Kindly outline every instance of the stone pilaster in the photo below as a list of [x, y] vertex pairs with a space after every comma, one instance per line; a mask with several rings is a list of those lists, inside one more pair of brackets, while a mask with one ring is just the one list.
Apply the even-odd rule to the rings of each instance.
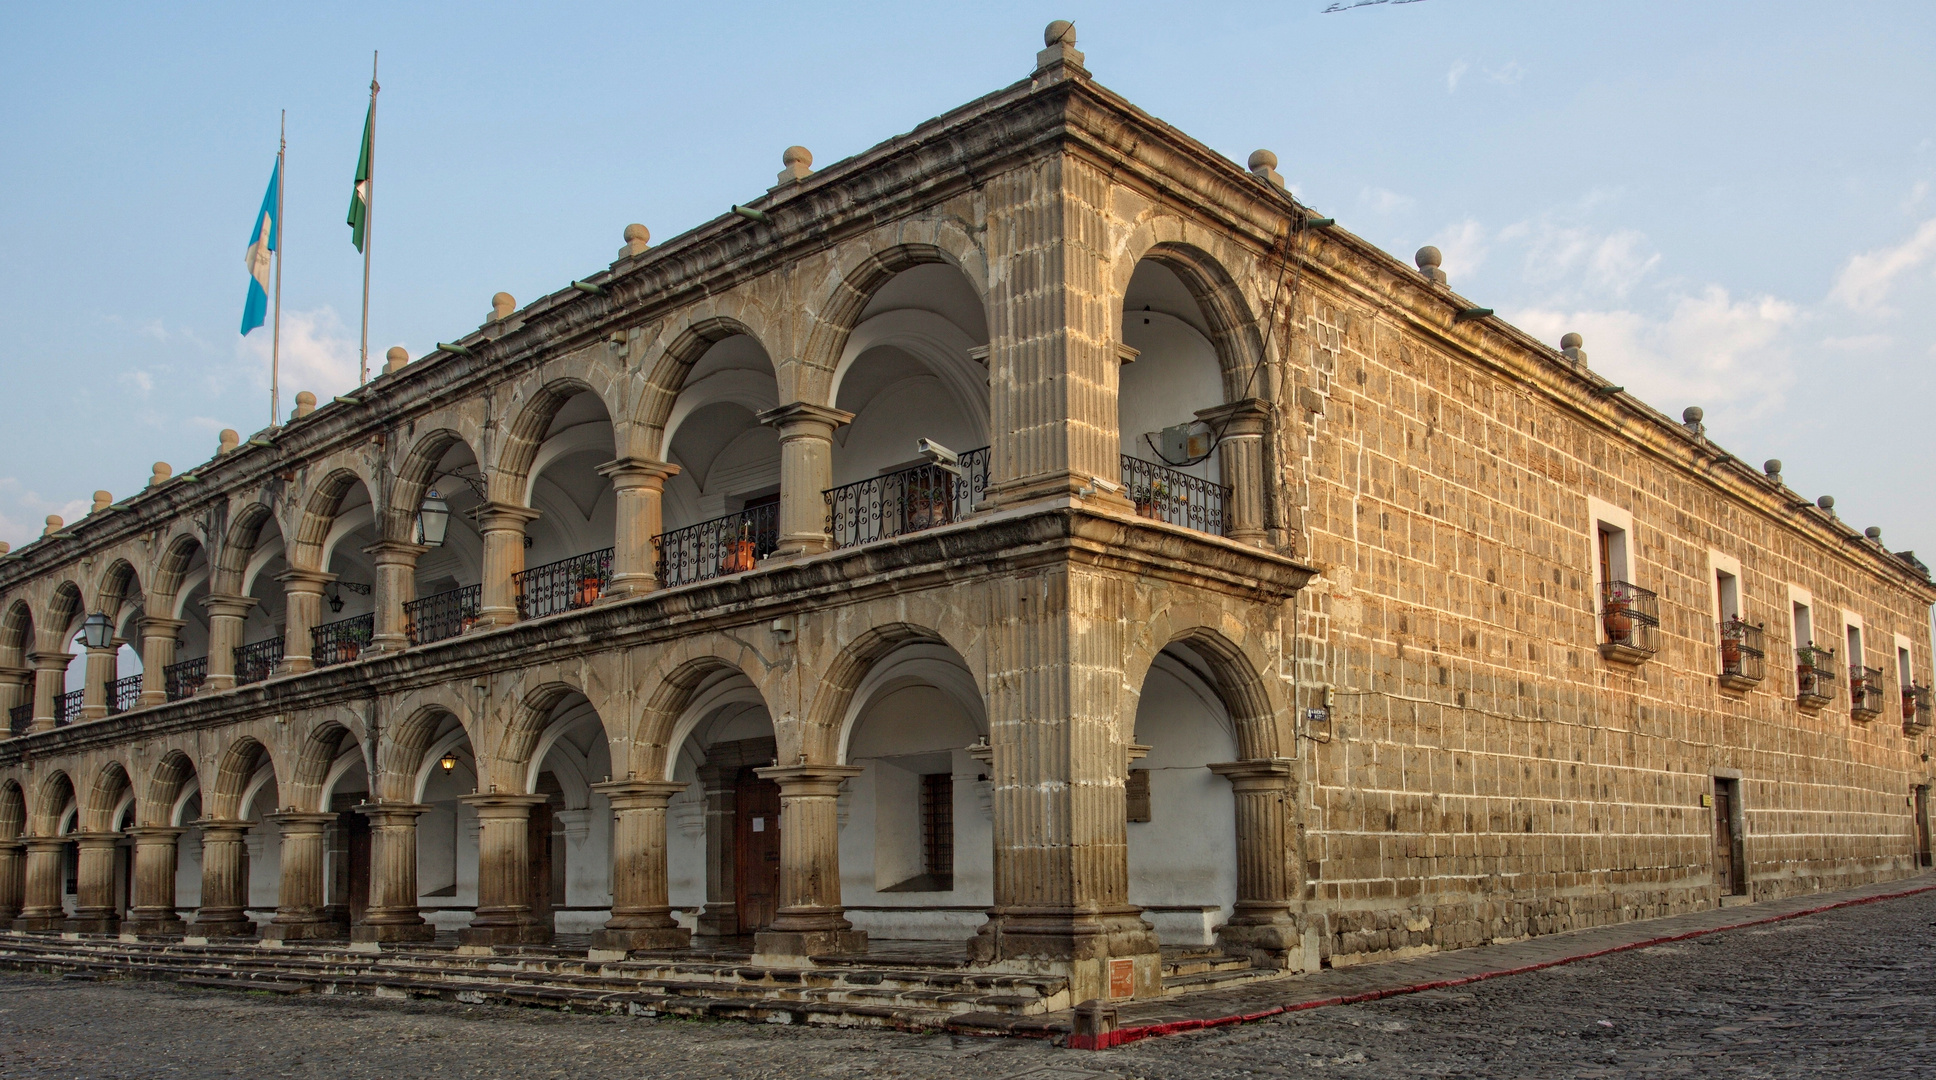
[[29, 731], [35, 733], [52, 730], [58, 725], [58, 699], [65, 691], [66, 670], [74, 655], [66, 652], [34, 652], [30, 658], [35, 670], [32, 724]]
[[460, 931], [460, 941], [466, 945], [545, 944], [553, 938], [553, 926], [539, 921], [532, 907], [529, 821], [532, 808], [547, 801], [544, 795], [481, 794], [460, 798], [476, 810], [480, 828], [478, 843], [478, 902], [471, 924]]
[[775, 781], [780, 787], [780, 891], [778, 912], [770, 928], [756, 934], [755, 953], [779, 956], [796, 957], [836, 954], [858, 954], [866, 952], [866, 935], [845, 919], [841, 899], [837, 803], [841, 783], [864, 770], [855, 766], [801, 765], [755, 769], [758, 776]]
[[70, 837], [29, 837], [24, 839], [25, 857], [23, 902], [19, 915], [13, 922], [13, 930], [29, 932], [48, 932], [61, 930], [65, 916], [62, 899], [65, 850]]
[[593, 935], [594, 949], [615, 951], [680, 948], [690, 944], [690, 932], [678, 926], [669, 903], [667, 860], [667, 805], [670, 799], [687, 786], [683, 783], [632, 780], [593, 785], [610, 799], [614, 816], [613, 849], [611, 870], [612, 918]]
[[430, 941], [436, 929], [422, 918], [418, 906], [418, 871], [417, 818], [432, 809], [425, 804], [362, 804], [354, 808], [368, 819], [370, 827], [370, 877], [368, 902], [362, 920], [351, 928], [351, 940], [369, 942]]
[[738, 767], [710, 763], [699, 768], [697, 774], [702, 786], [705, 829], [706, 901], [697, 921], [696, 935], [704, 937], [728, 937], [740, 934], [737, 911], [736, 872], [736, 782]]
[[322, 623], [323, 598], [327, 585], [336, 580], [336, 575], [320, 571], [291, 568], [276, 576], [285, 589], [284, 655], [276, 670], [285, 673], [299, 673], [314, 670], [312, 630]]
[[248, 890], [248, 862], [245, 839], [253, 823], [247, 821], [204, 819], [196, 823], [201, 831], [202, 855], [202, 879], [201, 902], [194, 924], [196, 933], [209, 937], [249, 936], [256, 932], [255, 923], [247, 916]]
[[1212, 764], [1209, 770], [1230, 780], [1234, 793], [1237, 842], [1237, 897], [1232, 916], [1217, 932], [1226, 951], [1255, 953], [1267, 962], [1282, 965], [1302, 944], [1298, 911], [1301, 906], [1297, 865], [1299, 857], [1294, 816], [1295, 763], [1288, 759], [1259, 759]]
[[663, 530], [662, 497], [665, 482], [680, 472], [678, 465], [635, 458], [622, 458], [597, 467], [598, 471], [611, 480], [615, 495], [615, 522], [612, 579], [601, 599], [620, 599], [644, 594], [660, 587], [654, 540]]
[[524, 542], [528, 523], [541, 516], [539, 511], [518, 505], [492, 502], [479, 509], [478, 518], [483, 544], [483, 564], [478, 623], [487, 626], [506, 626], [518, 622], [520, 615], [515, 577], [524, 569]]
[[374, 624], [370, 652], [375, 653], [400, 652], [410, 644], [404, 606], [415, 599], [415, 571], [418, 558], [430, 549], [425, 545], [400, 541], [381, 541], [363, 548], [364, 552], [372, 556], [374, 564], [373, 602], [374, 606]]
[[120, 833], [78, 833], [71, 836], [78, 848], [75, 913], [62, 926], [68, 932], [95, 934], [118, 934], [120, 921], [114, 901], [115, 850], [121, 839]]
[[1267, 472], [1265, 468], [1265, 438], [1271, 414], [1269, 405], [1261, 400], [1253, 398], [1197, 411], [1195, 415], [1214, 432], [1221, 431], [1223, 437], [1218, 450], [1221, 483], [1231, 491], [1225, 509], [1226, 536], [1239, 542], [1262, 546], [1267, 538], [1265, 491]]
[[242, 645], [245, 618], [258, 603], [253, 597], [210, 594], [201, 601], [209, 615], [209, 636], [206, 686], [213, 691], [235, 687], [235, 650]]
[[117, 679], [117, 654], [121, 641], [115, 638], [108, 648], [86, 648], [81, 720], [97, 720], [108, 716], [110, 703], [108, 699], [109, 686]]
[[182, 935], [186, 927], [176, 908], [176, 886], [178, 839], [187, 829], [167, 826], [141, 826], [126, 830], [134, 840], [133, 875], [133, 903], [124, 930], [145, 935]]
[[11, 927], [15, 919], [19, 916], [24, 905], [25, 887], [25, 839], [0, 840], [0, 928]]
[[167, 702], [166, 669], [176, 662], [176, 642], [185, 620], [159, 617], [144, 617], [140, 623], [142, 666], [142, 690], [140, 702], [144, 707]]
[[831, 450], [833, 431], [853, 420], [853, 414], [800, 401], [758, 414], [759, 422], [777, 428], [781, 444], [781, 483], [777, 555], [809, 554], [827, 551], [831, 546], [827, 528], [827, 508], [824, 493], [832, 483]]
[[346, 938], [348, 929], [327, 910], [324, 872], [325, 868], [329, 827], [337, 821], [337, 814], [288, 811], [271, 816], [280, 831], [280, 883], [276, 916], [261, 932], [263, 939], [287, 941]]

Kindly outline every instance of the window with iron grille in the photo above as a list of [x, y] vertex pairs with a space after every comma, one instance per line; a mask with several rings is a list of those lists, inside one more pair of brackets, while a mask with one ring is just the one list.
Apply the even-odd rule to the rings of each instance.
[[953, 869], [953, 808], [952, 775], [947, 773], [921, 775], [921, 811], [923, 862], [924, 876], [930, 879], [931, 887], [937, 891], [951, 890]]

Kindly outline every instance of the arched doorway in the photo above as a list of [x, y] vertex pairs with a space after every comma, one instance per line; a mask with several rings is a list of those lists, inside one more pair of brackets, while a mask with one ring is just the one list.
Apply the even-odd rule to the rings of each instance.
[[1237, 735], [1229, 713], [1213, 687], [1215, 677], [1199, 655], [1180, 642], [1159, 652], [1146, 675], [1137, 707], [1132, 754], [1126, 784], [1129, 857], [1129, 897], [1167, 944], [1211, 945], [1217, 928], [1230, 918], [1237, 896], [1235, 803], [1230, 784], [1207, 767], [1239, 758]]
[[779, 905], [779, 787], [753, 771], [773, 764], [777, 751], [771, 714], [757, 687], [740, 671], [722, 663], [697, 674], [675, 727], [668, 762], [668, 779], [686, 785], [667, 805], [668, 894], [681, 922], [699, 937], [716, 942], [756, 933], [771, 924]]

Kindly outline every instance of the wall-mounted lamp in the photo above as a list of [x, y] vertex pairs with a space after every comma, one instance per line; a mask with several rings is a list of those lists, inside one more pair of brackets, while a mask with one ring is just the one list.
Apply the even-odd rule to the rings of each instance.
[[82, 638], [87, 648], [94, 649], [105, 649], [110, 646], [113, 635], [113, 626], [107, 615], [101, 612], [95, 612], [86, 617], [82, 627]]
[[445, 541], [450, 513], [448, 504], [435, 489], [430, 489], [421, 505], [417, 517], [417, 542], [429, 547], [441, 547]]
[[439, 767], [447, 774], [453, 772], [459, 762], [454, 751], [447, 751], [439, 761]]

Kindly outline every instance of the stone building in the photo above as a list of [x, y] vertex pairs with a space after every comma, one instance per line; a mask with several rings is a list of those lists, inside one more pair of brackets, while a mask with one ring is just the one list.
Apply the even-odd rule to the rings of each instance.
[[960, 941], [974, 966], [1066, 976], [1071, 1000], [1161, 992], [1161, 942], [1213, 946], [1280, 968], [1353, 962], [1910, 874], [1928, 863], [1930, 584], [1926, 569], [1755, 469], [1595, 375], [1575, 338], [1548, 348], [1451, 291], [1429, 248], [1412, 269], [1292, 200], [1265, 151], [1240, 168], [1092, 82], [1068, 25], [1053, 24], [1030, 77], [826, 169], [790, 148], [778, 183], [743, 207], [660, 245], [635, 224], [611, 265], [525, 306], [500, 293], [483, 325], [325, 405], [305, 395], [292, 419], [147, 486], [0, 559], [0, 680], [13, 736], [0, 744], [0, 905], [16, 930], [409, 944], [453, 928], [474, 949], [590, 932], [594, 955], [736, 943], [776, 966], [867, 953], [870, 939]]

